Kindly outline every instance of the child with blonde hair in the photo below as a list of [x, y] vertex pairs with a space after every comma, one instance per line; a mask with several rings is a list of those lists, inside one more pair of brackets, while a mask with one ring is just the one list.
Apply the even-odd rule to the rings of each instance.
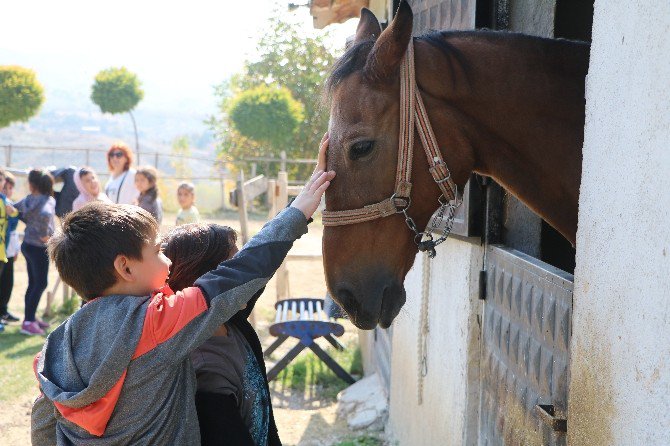
[[157, 182], [158, 174], [157, 170], [149, 166], [138, 169], [135, 175], [135, 185], [140, 193], [136, 204], [151, 214], [155, 218], [159, 225], [161, 224], [163, 215], [162, 202], [158, 194]]
[[193, 183], [183, 182], [178, 187], [177, 192], [177, 196], [180, 207], [176, 219], [176, 225], [178, 226], [191, 223], [198, 223], [200, 220], [200, 215], [197, 208], [194, 206], [195, 196], [195, 189]]

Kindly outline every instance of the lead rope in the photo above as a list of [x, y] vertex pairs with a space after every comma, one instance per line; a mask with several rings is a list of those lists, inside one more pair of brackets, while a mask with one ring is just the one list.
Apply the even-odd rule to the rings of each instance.
[[423, 396], [424, 380], [428, 372], [428, 356], [427, 347], [428, 337], [430, 329], [429, 324], [429, 309], [430, 287], [431, 261], [426, 252], [422, 260], [422, 286], [421, 303], [419, 327], [418, 340], [418, 397], [418, 404], [423, 405]]

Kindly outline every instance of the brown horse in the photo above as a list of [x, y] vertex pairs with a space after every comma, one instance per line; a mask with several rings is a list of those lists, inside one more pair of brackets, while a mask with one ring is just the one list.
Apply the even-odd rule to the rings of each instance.
[[[574, 244], [577, 226], [577, 210], [581, 171], [584, 118], [584, 82], [588, 67], [589, 46], [585, 43], [547, 39], [503, 32], [474, 31], [470, 32], [437, 32], [414, 38], [417, 84], [422, 96], [443, 157], [457, 185], [462, 188], [473, 171], [492, 177], [537, 213]], [[388, 198], [394, 189], [399, 135], [399, 66], [411, 38], [413, 14], [409, 5], [403, 0], [391, 25], [383, 33], [375, 15], [363, 9], [354, 42], [334, 67], [328, 85], [331, 97], [330, 140], [327, 168], [337, 171], [337, 177], [326, 193], [326, 208], [331, 211], [354, 209]], [[404, 279], [415, 258], [417, 247], [401, 214], [368, 222], [325, 228], [323, 240], [324, 263], [329, 290], [359, 328], [388, 327], [405, 302]], [[422, 230], [438, 206], [439, 190], [429, 173], [419, 138], [415, 136], [410, 215]]]

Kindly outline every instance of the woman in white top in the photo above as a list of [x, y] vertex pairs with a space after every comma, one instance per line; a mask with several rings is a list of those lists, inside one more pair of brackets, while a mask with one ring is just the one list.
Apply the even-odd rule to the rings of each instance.
[[114, 203], [127, 204], [134, 204], [137, 200], [139, 193], [135, 185], [135, 176], [136, 170], [131, 167], [133, 159], [133, 154], [130, 148], [125, 144], [121, 142], [117, 142], [112, 145], [107, 154], [108, 165], [111, 175], [105, 187], [105, 193], [110, 200]]

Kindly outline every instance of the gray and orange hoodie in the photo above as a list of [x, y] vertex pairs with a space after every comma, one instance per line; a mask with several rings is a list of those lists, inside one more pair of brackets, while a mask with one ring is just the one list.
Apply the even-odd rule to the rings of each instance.
[[166, 287], [149, 296], [107, 296], [90, 301], [51, 333], [35, 363], [35, 370], [42, 393], [32, 406], [32, 445], [199, 445], [200, 439], [194, 396], [196, 386], [195, 377], [188, 354], [214, 334], [216, 329], [239, 311], [242, 306], [264, 287], [281, 263], [296, 239], [307, 232], [307, 221], [300, 210], [288, 207], [272, 220], [237, 254], [197, 280], [193, 287], [174, 293]]

